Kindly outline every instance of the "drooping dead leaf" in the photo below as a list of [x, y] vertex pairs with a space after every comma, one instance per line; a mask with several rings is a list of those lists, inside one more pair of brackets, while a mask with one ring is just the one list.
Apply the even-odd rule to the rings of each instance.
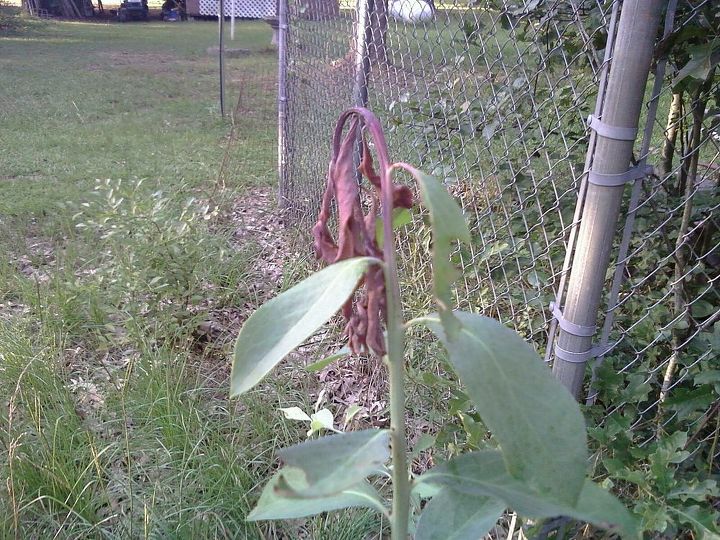
[[[411, 208], [413, 203], [412, 193], [407, 186], [392, 185], [393, 201], [383, 201], [380, 177], [374, 170], [371, 152], [363, 133], [359, 116], [352, 117], [348, 131], [343, 139], [344, 115], [338, 123], [334, 132], [332, 156], [329, 168], [327, 182], [317, 223], [313, 228], [314, 245], [318, 258], [330, 264], [353, 257], [370, 256], [383, 260], [383, 253], [376, 240], [376, 221], [384, 204], [390, 204], [394, 208]], [[386, 313], [385, 284], [383, 269], [378, 266], [372, 266], [358, 286], [359, 292], [344, 305], [343, 314], [347, 322], [345, 331], [352, 353], [372, 352], [381, 356], [385, 353], [382, 323]], [[359, 137], [362, 150], [362, 160], [357, 170], [370, 182], [370, 189], [365, 190], [369, 198], [368, 210], [364, 212], [361, 200], [361, 187], [357, 182], [353, 156], [354, 146]], [[336, 203], [338, 228], [336, 241], [329, 229], [333, 199]]]

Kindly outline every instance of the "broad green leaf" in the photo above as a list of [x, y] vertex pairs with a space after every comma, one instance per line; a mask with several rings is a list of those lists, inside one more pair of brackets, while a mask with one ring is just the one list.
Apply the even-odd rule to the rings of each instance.
[[460, 208], [441, 183], [433, 177], [418, 171], [417, 178], [423, 203], [429, 210], [432, 232], [432, 241], [433, 293], [438, 303], [441, 320], [446, 332], [451, 336], [460, 328], [450, 309], [452, 305], [451, 290], [452, 283], [457, 279], [458, 273], [450, 260], [452, 243], [457, 240], [470, 244], [471, 237], [463, 214]]
[[436, 437], [432, 435], [424, 433], [419, 437], [412, 450], [411, 455], [411, 459], [418, 457], [421, 453], [433, 447], [436, 441]]
[[430, 499], [435, 496], [444, 489], [440, 484], [433, 483], [429, 481], [415, 481], [411, 491], [411, 495], [420, 499]]
[[685, 507], [668, 506], [667, 509], [678, 516], [680, 521], [690, 525], [695, 532], [699, 540], [720, 540], [720, 528], [718, 525], [718, 519], [720, 516], [707, 505], [703, 507], [696, 505]]
[[[393, 208], [392, 229], [395, 230], [412, 222], [412, 213], [409, 209], [403, 208]], [[375, 227], [376, 242], [381, 249], [384, 241], [383, 224], [381, 216], [376, 219], [376, 229]]]
[[532, 348], [517, 334], [493, 319], [465, 312], [454, 312], [463, 327], [454, 339], [448, 340], [437, 318], [429, 317], [428, 327], [444, 342], [450, 362], [466, 388], [467, 393], [484, 422], [500, 444], [507, 469], [513, 477], [523, 481], [537, 493], [547, 493], [552, 499], [570, 505], [575, 504], [584, 483], [587, 454], [585, 424], [578, 405], [562, 384], [555, 379]]
[[480, 540], [496, 524], [506, 507], [504, 503], [494, 498], [488, 497], [468, 496], [445, 487], [425, 506], [419, 520], [415, 540]]
[[389, 444], [389, 431], [372, 429], [368, 430], [343, 433], [309, 441], [281, 450], [279, 456], [285, 465], [303, 470], [308, 486], [297, 495], [313, 497], [337, 493], [350, 486], [358, 484], [368, 476], [381, 470], [390, 455]]
[[691, 309], [692, 316], [695, 318], [705, 318], [709, 317], [715, 313], [716, 307], [711, 303], [707, 301], [703, 300], [697, 300], [692, 304]]
[[311, 424], [307, 436], [309, 437], [313, 434], [322, 430], [336, 431], [334, 427], [334, 418], [332, 412], [325, 408], [323, 408], [310, 416]]
[[704, 43], [704, 44], [693, 46], [689, 48], [689, 54], [690, 58], [686, 64], [679, 70], [672, 82], [672, 86], [674, 87], [687, 78], [703, 81], [709, 76], [711, 70], [720, 63], [720, 48], [714, 43]]
[[343, 425], [346, 426], [353, 420], [355, 416], [365, 409], [365, 408], [356, 404], [352, 404], [354, 405], [349, 406], [346, 412], [344, 420]]
[[708, 369], [695, 375], [693, 379], [696, 385], [707, 384], [711, 384], [720, 382], [720, 370], [716, 369]]
[[299, 498], [293, 493], [305, 491], [308, 487], [303, 471], [289, 467], [285, 467], [275, 474], [266, 485], [257, 504], [247, 517], [248, 521], [254, 521], [278, 519], [293, 519], [317, 514], [323, 512], [352, 507], [365, 507], [381, 509], [383, 504], [379, 494], [366, 482], [359, 483], [355, 486], [350, 486], [340, 492], [323, 497], [309, 498]]
[[548, 517], [560, 515], [556, 502], [548, 493], [543, 497], [538, 495], [523, 481], [512, 476], [507, 471], [501, 453], [494, 450], [485, 450], [461, 455], [428, 471], [419, 478], [419, 483], [427, 482], [444, 486], [469, 495], [482, 496], [492, 496], [502, 500], [520, 514], [531, 517]]
[[278, 363], [289, 353], [309, 337], [338, 311], [354, 291], [359, 281], [370, 265], [380, 263], [376, 259], [365, 257], [345, 260], [330, 266], [312, 275], [295, 286], [261, 306], [244, 324], [236, 341], [231, 378], [231, 397], [239, 396], [253, 387]]
[[620, 501], [589, 480], [585, 480], [576, 504], [570, 505], [566, 504], [547, 491], [540, 491], [512, 476], [506, 470], [500, 452], [490, 450], [469, 453], [460, 456], [427, 472], [417, 480], [421, 483], [429, 483], [446, 487], [467, 495], [496, 497], [522, 515], [533, 518], [543, 518], [561, 516], [569, 517], [610, 529], [621, 529], [628, 538], [637, 536], [637, 523]]
[[280, 408], [280, 411], [284, 413], [285, 418], [293, 420], [310, 422], [311, 418], [303, 411], [298, 407], [292, 407], [288, 408]]
[[608, 530], [623, 531], [623, 538], [639, 538], [638, 523], [620, 500], [597, 484], [586, 478], [578, 501], [573, 509], [565, 509], [560, 514], [585, 522], [589, 522]]
[[708, 479], [701, 481], [697, 479], [686, 480], [681, 481], [678, 486], [668, 492], [666, 496], [667, 499], [694, 500], [702, 503], [718, 493], [718, 486], [717, 481]]
[[345, 357], [351, 354], [349, 347], [344, 347], [332, 354], [305, 367], [306, 371], [312, 372], [316, 372], [320, 371], [335, 361]]

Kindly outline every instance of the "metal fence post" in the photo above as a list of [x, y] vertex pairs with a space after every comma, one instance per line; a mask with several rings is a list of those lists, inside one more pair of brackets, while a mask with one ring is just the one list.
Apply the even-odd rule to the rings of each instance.
[[[358, 107], [366, 107], [368, 103], [368, 85], [371, 67], [371, 60], [368, 48], [371, 38], [371, 15], [372, 9], [371, 0], [357, 0], [356, 5], [357, 20], [354, 41], [355, 45], [354, 58], [353, 104]], [[358, 130], [353, 155], [353, 161], [357, 181], [361, 182], [361, 175], [359, 168], [361, 157], [360, 133]]]
[[368, 45], [370, 29], [370, 4], [368, 0], [357, 0], [356, 8], [357, 12], [357, 22], [355, 40], [354, 72], [355, 72], [353, 91], [353, 101], [356, 106], [363, 107], [367, 106], [368, 96], [368, 82], [370, 70], [370, 56], [368, 53]]
[[278, 0], [277, 5], [278, 27], [278, 141], [278, 170], [279, 180], [278, 197], [281, 208], [287, 208], [289, 201], [287, 190], [287, 100], [287, 33], [288, 29], [287, 0]]
[[628, 170], [630, 164], [650, 68], [654, 44], [663, 7], [667, 2], [662, 0], [630, 0], [623, 3], [610, 71], [605, 95], [602, 118], [591, 118], [590, 126], [596, 131], [597, 140], [593, 157], [575, 254], [570, 275], [564, 310], [555, 309], [555, 316], [559, 319], [560, 332], [554, 348], [553, 372], [577, 399], [580, 395], [587, 361], [598, 354], [593, 348], [592, 339], [595, 332], [599, 306], [603, 291], [625, 185], [628, 180], [641, 176], [644, 172]]
[[225, 65], [224, 50], [224, 19], [225, 15], [224, 10], [224, 0], [219, 0], [218, 18], [219, 32], [218, 50], [219, 66], [219, 99], [221, 116], [225, 118], [225, 78], [224, 69]]

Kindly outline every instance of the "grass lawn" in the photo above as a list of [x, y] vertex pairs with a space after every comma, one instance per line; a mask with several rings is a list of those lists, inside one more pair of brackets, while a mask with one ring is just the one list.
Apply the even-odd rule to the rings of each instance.
[[221, 316], [242, 320], [260, 295], [253, 286], [260, 246], [233, 237], [237, 201], [271, 193], [275, 179], [274, 52], [267, 50], [271, 32], [266, 24], [242, 21], [232, 46], [254, 52], [228, 62], [229, 104], [240, 102], [234, 123], [218, 112], [216, 62], [205, 50], [216, 41], [215, 23], [102, 25], [51, 22], [20, 33], [0, 35], [0, 243], [7, 257], [0, 263], [0, 386], [5, 397], [0, 406], [0, 476], [9, 480], [0, 484], [0, 538], [365, 538], [380, 530], [375, 518], [361, 512], [278, 525], [251, 525], [243, 521], [272, 465], [275, 447], [299, 441], [303, 433], [280, 418], [277, 407], [304, 404], [306, 390], [296, 377], [269, 383], [239, 403], [227, 400], [231, 335], [238, 325], [220, 324], [219, 339], [209, 338]]

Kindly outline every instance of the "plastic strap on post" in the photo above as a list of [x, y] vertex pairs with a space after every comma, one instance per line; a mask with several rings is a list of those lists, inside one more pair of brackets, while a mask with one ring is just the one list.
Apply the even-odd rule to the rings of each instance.
[[610, 343], [603, 347], [598, 345], [586, 351], [580, 352], [574, 352], [561, 348], [557, 343], [554, 347], [555, 356], [560, 359], [570, 363], [584, 363], [593, 358], [606, 355], [617, 343]]
[[616, 140], [630, 141], [634, 141], [637, 135], [638, 129], [634, 128], [612, 126], [603, 122], [593, 115], [589, 115], [588, 120], [588, 126], [596, 132], [600, 136]]
[[554, 302], [550, 302], [550, 307], [553, 316], [558, 322], [561, 329], [572, 335], [582, 337], [590, 337], [595, 334], [597, 327], [595, 326], [584, 326], [573, 323], [564, 318], [563, 314], [559, 307]]
[[555, 356], [560, 359], [570, 363], [585, 363], [590, 359], [594, 357], [594, 349], [582, 352], [574, 352], [568, 351], [562, 348], [558, 345], [555, 345], [554, 348]]
[[[555, 302], [551, 302], [549, 306], [552, 312], [553, 317], [557, 320], [561, 329], [572, 335], [580, 337], [591, 337], [595, 334], [597, 327], [580, 325], [567, 320], [559, 307]], [[565, 350], [555, 343], [554, 348], [555, 356], [560, 359], [570, 363], [584, 363], [594, 357], [604, 354], [610, 347], [601, 348], [596, 346], [586, 351], [580, 352], [576, 352]]]
[[591, 171], [588, 174], [588, 182], [599, 186], [612, 187], [620, 186], [647, 176], [653, 172], [653, 167], [646, 164], [639, 164], [624, 172], [620, 173], [612, 173], [608, 174]]

